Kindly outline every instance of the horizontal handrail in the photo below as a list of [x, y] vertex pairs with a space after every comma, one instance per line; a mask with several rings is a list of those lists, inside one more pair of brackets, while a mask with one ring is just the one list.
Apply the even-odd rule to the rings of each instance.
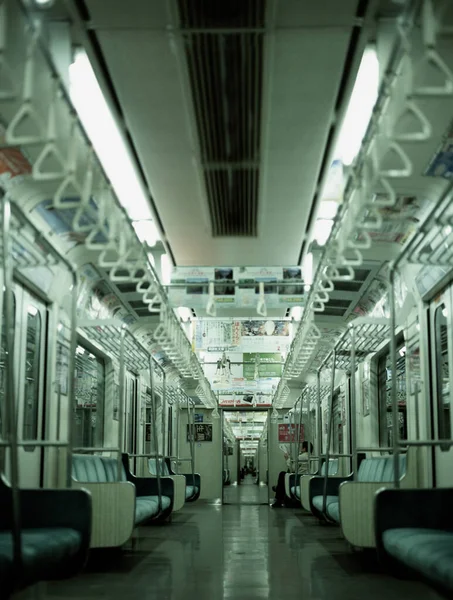
[[[347, 457], [352, 458], [353, 455], [350, 453], [329, 453], [329, 458], [334, 458]], [[326, 458], [326, 455], [320, 455], [320, 458]]]
[[421, 440], [407, 441], [409, 440], [404, 441], [402, 440], [397, 443], [401, 446], [407, 446], [424, 447], [422, 446], [433, 447], [442, 445], [449, 446], [453, 446], [453, 439], [447, 439], [445, 440]]
[[118, 447], [104, 447], [106, 448], [100, 447], [82, 447], [80, 448], [75, 448], [74, 447], [73, 452], [115, 452], [122, 453], [123, 451]]
[[[54, 441], [42, 440], [44, 441], [32, 441], [29, 440], [25, 441], [18, 441], [16, 445], [19, 447], [68, 447], [68, 442]], [[7, 441], [0, 441], [0, 447], [5, 447], [7, 448], [11, 446], [11, 442]]]
[[365, 452], [378, 451], [382, 451], [393, 452], [393, 447], [358, 447], [360, 448], [356, 448], [357, 452]]
[[166, 458], [166, 456], [161, 454], [153, 453], [141, 453], [139, 454], [129, 454], [127, 455], [131, 458], [137, 458], [141, 457], [146, 458]]

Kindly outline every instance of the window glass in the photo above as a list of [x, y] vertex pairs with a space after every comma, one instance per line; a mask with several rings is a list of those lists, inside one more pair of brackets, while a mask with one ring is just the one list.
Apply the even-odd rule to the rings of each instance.
[[437, 308], [435, 315], [435, 333], [436, 361], [437, 391], [437, 405], [438, 435], [439, 439], [449, 439], [451, 435], [450, 406], [449, 373], [449, 356], [447, 326], [447, 314], [445, 305], [442, 305]]
[[[6, 432], [4, 430], [4, 416], [5, 396], [6, 374], [6, 361], [7, 357], [6, 348], [6, 319], [3, 305], [3, 311], [1, 327], [0, 348], [0, 434], [3, 438]], [[13, 304], [13, 323], [15, 323], [16, 303], [14, 294], [12, 294]]]
[[[381, 446], [393, 447], [393, 433], [394, 429], [392, 407], [392, 398], [391, 394], [392, 382], [392, 375], [390, 351], [380, 357], [378, 368], [379, 392], [380, 432], [380, 440]], [[406, 348], [403, 339], [397, 343], [397, 367], [396, 371], [397, 385], [398, 411], [398, 422], [399, 440], [407, 440], [406, 392]]]
[[334, 453], [343, 454], [343, 431], [342, 408], [342, 400], [339, 394], [335, 394], [333, 401], [333, 432], [332, 430], [333, 441], [332, 448]]
[[23, 420], [23, 429], [22, 434], [24, 440], [38, 440], [39, 400], [39, 384], [41, 332], [41, 316], [37, 307], [31, 304], [29, 304], [27, 311], [26, 351], [25, 358], [25, 370]]
[[125, 422], [124, 426], [125, 430], [125, 438], [124, 443], [125, 451], [131, 454], [134, 453], [135, 439], [135, 418], [136, 396], [136, 380], [132, 378], [127, 378], [127, 398], [125, 416]]
[[95, 355], [79, 344], [76, 349], [75, 372], [75, 404], [73, 426], [73, 442], [75, 448], [88, 447], [102, 447], [104, 434], [104, 405], [105, 383], [105, 364], [103, 359]]

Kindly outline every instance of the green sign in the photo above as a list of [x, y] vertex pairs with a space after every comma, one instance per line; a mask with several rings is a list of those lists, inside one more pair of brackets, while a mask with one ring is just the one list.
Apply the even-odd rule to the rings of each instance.
[[243, 377], [247, 380], [254, 380], [257, 378], [280, 377], [282, 376], [282, 360], [281, 355], [278, 351], [277, 353], [243, 353]]

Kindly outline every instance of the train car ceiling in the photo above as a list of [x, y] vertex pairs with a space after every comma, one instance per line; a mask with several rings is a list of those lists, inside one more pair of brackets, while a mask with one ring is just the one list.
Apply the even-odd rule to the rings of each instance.
[[375, 3], [343, 0], [340, 11], [336, 0], [308, 3], [294, 1], [198, 2], [145, 3], [135, 0], [127, 4], [114, 0], [106, 4], [87, 0], [77, 3], [81, 23], [89, 32], [89, 39], [122, 114], [172, 250], [178, 265], [229, 264], [273, 265], [297, 263], [310, 221], [318, 181], [331, 141], [331, 129], [340, 109], [339, 100], [346, 103], [345, 91], [354, 81], [364, 48], [363, 42], [357, 43], [357, 30], [366, 27]]

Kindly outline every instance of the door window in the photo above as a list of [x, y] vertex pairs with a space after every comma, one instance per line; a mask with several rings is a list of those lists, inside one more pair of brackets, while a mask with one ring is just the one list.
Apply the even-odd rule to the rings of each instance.
[[[381, 446], [393, 447], [393, 435], [394, 428], [392, 406], [392, 397], [391, 393], [392, 385], [392, 374], [390, 354], [390, 349], [380, 359], [378, 365], [379, 395], [380, 431], [380, 440]], [[403, 338], [397, 342], [397, 362], [396, 377], [398, 409], [398, 424], [399, 440], [407, 440], [406, 392], [406, 350]]]
[[90, 447], [102, 447], [104, 434], [104, 409], [105, 363], [103, 359], [92, 353], [79, 343], [76, 349], [75, 390], [75, 404], [73, 426], [73, 436], [75, 448]]
[[39, 417], [39, 395], [40, 356], [41, 338], [42, 332], [41, 315], [37, 307], [29, 303], [27, 310], [27, 322], [26, 341], [25, 364], [24, 399], [23, 410], [23, 427], [22, 435], [24, 440], [37, 440], [39, 427], [38, 425]]
[[[6, 324], [7, 322], [5, 312], [3, 306], [3, 311], [1, 328], [0, 347], [0, 437], [4, 437], [6, 433], [4, 429], [4, 410], [6, 398], [5, 399], [6, 373], [7, 360], [6, 339]], [[13, 323], [15, 323], [16, 305], [16, 300], [14, 294], [12, 294], [13, 306]], [[14, 339], [13, 341], [13, 347], [14, 345]]]
[[[436, 371], [437, 383], [436, 387], [437, 393], [437, 412], [438, 434], [439, 439], [450, 439], [451, 435], [450, 406], [449, 371], [449, 354], [448, 343], [447, 314], [445, 305], [443, 304], [436, 309], [435, 316], [435, 331]], [[448, 450], [448, 447], [441, 449]]]

